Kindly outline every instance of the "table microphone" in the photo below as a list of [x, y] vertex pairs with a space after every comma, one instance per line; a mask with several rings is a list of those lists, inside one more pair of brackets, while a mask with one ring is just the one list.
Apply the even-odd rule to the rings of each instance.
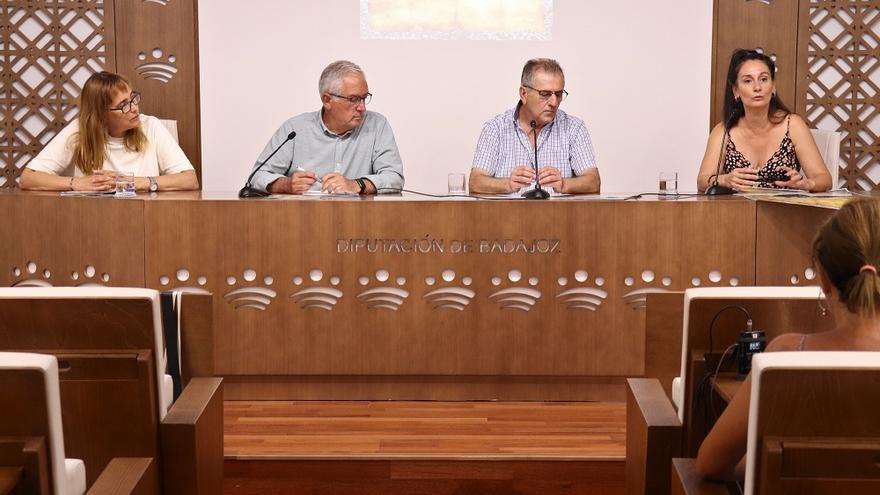
[[547, 191], [542, 188], [540, 182], [538, 168], [538, 159], [537, 142], [538, 138], [536, 126], [536, 121], [532, 119], [530, 126], [535, 136], [535, 155], [534, 168], [536, 175], [536, 186], [534, 189], [527, 191], [522, 194], [522, 197], [526, 199], [548, 199], [550, 195]]
[[719, 195], [728, 195], [736, 193], [733, 189], [719, 185], [718, 180], [725, 151], [725, 145], [728, 138], [726, 133], [725, 133], [721, 148], [718, 162], [716, 166], [716, 171], [713, 183], [706, 189], [705, 194], [710, 196]]
[[296, 135], [296, 131], [291, 131], [287, 136], [287, 138], [262, 162], [255, 168], [249, 176], [244, 187], [238, 193], [239, 198], [267, 197], [271, 193], [258, 190], [252, 187], [251, 181], [254, 176], [268, 161], [273, 156], [289, 141], [293, 140]]

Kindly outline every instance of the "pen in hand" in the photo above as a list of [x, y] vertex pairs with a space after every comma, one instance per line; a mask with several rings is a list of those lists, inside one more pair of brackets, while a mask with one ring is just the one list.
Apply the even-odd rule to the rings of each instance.
[[[296, 172], [306, 172], [308, 171], [298, 165], [295, 169]], [[318, 177], [316, 174], [315, 182], [317, 183], [321, 183], [322, 181], [321, 177]]]

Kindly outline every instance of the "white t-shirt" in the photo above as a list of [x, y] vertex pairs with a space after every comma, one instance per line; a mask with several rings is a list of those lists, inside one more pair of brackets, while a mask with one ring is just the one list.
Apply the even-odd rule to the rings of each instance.
[[[191, 163], [170, 133], [157, 118], [140, 114], [141, 125], [147, 139], [146, 149], [141, 153], [126, 150], [123, 138], [108, 137], [105, 159], [102, 169], [117, 172], [133, 172], [136, 177], [151, 177], [172, 174], [194, 169]], [[78, 119], [74, 119], [58, 133], [38, 155], [28, 163], [27, 168], [56, 175], [79, 176], [83, 175], [81, 171], [73, 165], [74, 136], [78, 133]]]

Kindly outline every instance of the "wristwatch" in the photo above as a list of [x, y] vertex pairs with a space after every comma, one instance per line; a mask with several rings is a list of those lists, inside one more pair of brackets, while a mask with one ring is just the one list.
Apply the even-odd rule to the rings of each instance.
[[159, 188], [158, 183], [156, 177], [150, 177], [148, 178], [150, 183], [148, 188], [149, 192], [157, 192]]
[[358, 194], [362, 195], [365, 193], [366, 189], [366, 184], [363, 178], [356, 178], [355, 180], [359, 187], [359, 192]]

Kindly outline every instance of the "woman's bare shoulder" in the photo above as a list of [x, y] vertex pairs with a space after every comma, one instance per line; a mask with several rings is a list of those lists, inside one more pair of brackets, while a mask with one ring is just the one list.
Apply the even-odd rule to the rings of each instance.
[[805, 334], [793, 333], [787, 333], [779, 336], [773, 339], [768, 345], [766, 350], [771, 352], [799, 350], [803, 338]]

